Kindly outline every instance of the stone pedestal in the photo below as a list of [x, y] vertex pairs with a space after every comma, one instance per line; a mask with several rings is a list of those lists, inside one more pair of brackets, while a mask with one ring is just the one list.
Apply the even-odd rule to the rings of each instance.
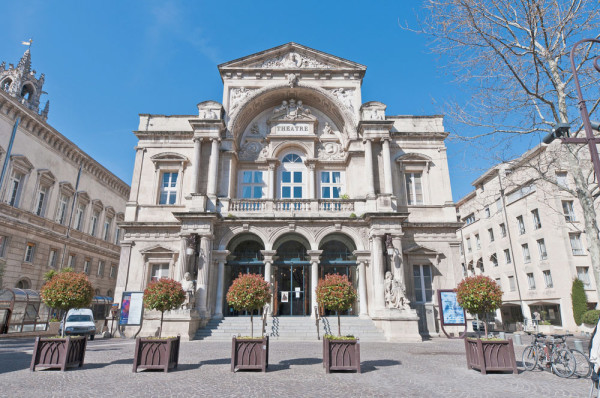
[[[195, 309], [178, 309], [180, 310], [167, 311], [164, 313], [163, 324], [163, 329], [162, 336], [165, 337], [181, 335], [181, 341], [187, 341], [192, 340], [198, 328], [205, 326], [208, 320], [201, 319], [198, 313]], [[158, 311], [153, 311], [145, 310], [142, 328], [138, 337], [149, 337], [158, 336], [158, 331], [160, 324], [161, 313]], [[138, 330], [137, 326], [125, 327], [125, 336], [132, 338]]]
[[372, 319], [376, 326], [383, 331], [388, 341], [393, 342], [421, 342], [422, 338], [419, 332], [419, 317], [414, 309], [405, 310], [395, 309], [384, 309], [376, 312]]

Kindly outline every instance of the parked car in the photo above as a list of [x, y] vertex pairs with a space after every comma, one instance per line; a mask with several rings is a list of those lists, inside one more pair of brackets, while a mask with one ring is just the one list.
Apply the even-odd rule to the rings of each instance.
[[[485, 322], [481, 321], [473, 320], [472, 323], [473, 331], [478, 332], [476, 331], [485, 332], [484, 323]], [[488, 332], [495, 330], [495, 323], [493, 322], [488, 322]]]
[[72, 309], [68, 312], [65, 326], [61, 321], [60, 330], [61, 335], [64, 325], [65, 335], [76, 335], [89, 336], [90, 340], [94, 340], [96, 332], [96, 327], [94, 321], [93, 314], [91, 309], [83, 308], [85, 309]]

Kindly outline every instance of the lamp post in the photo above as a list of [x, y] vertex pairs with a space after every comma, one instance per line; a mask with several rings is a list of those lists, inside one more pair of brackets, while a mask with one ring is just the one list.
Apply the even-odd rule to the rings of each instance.
[[[600, 159], [596, 145], [600, 143], [600, 138], [594, 137], [593, 130], [600, 130], [600, 123], [596, 122], [591, 122], [585, 101], [584, 101], [578, 76], [574, 58], [577, 47], [584, 43], [600, 43], [599, 39], [584, 39], [577, 42], [573, 47], [570, 54], [571, 67], [577, 92], [579, 102], [578, 103], [586, 136], [585, 138], [573, 138], [569, 137], [569, 124], [560, 124], [556, 126], [553, 132], [544, 137], [543, 142], [547, 144], [551, 143], [555, 138], [560, 138], [562, 143], [577, 144], [587, 144], [589, 148], [591, 159], [593, 164], [596, 182], [600, 183]], [[594, 68], [600, 73], [600, 56], [594, 57]]]

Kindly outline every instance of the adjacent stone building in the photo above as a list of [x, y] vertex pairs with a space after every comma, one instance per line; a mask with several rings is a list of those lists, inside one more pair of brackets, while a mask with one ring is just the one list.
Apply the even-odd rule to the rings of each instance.
[[97, 295], [113, 297], [116, 282], [120, 250], [119, 243], [121, 233], [117, 223], [123, 220], [126, 200], [130, 196], [128, 186], [46, 122], [49, 106], [48, 101], [43, 110], [39, 111], [40, 97], [43, 93], [44, 74], [37, 78], [35, 70], [31, 70], [31, 55], [28, 49], [16, 67], [2, 63], [0, 67], [0, 163], [1, 167], [0, 204], [0, 262], [4, 270], [1, 287], [40, 290], [45, 272], [69, 266], [88, 275]]
[[[317, 305], [314, 293], [318, 279], [331, 272], [348, 275], [360, 297], [348, 314], [372, 319], [391, 339], [420, 340], [419, 334], [437, 334], [435, 303], [437, 288], [454, 288], [460, 276], [456, 216], [451, 193], [442, 116], [389, 116], [383, 103], [373, 101], [362, 104], [361, 85], [367, 67], [294, 43], [290, 43], [219, 65], [219, 72], [224, 85], [222, 102], [208, 101], [199, 103], [197, 115], [140, 115], [132, 188], [122, 225], [124, 233], [116, 299], [125, 291], [143, 291], [150, 281], [164, 276], [182, 281], [189, 272], [190, 303], [187, 308], [167, 315], [166, 330], [189, 337], [210, 319], [239, 315], [225, 302], [225, 293], [238, 273], [259, 273], [272, 283], [274, 297], [269, 310], [273, 316], [315, 316]], [[153, 332], [156, 325], [145, 321], [143, 332]]]
[[465, 275], [484, 274], [496, 280], [502, 287], [504, 304], [496, 316], [505, 329], [514, 330], [518, 322], [525, 322], [527, 326], [531, 326], [532, 313], [538, 312], [543, 320], [549, 321], [554, 326], [573, 331], [578, 328], [573, 319], [571, 292], [573, 279], [578, 278], [583, 281], [590, 309], [596, 308], [598, 298], [584, 231], [582, 210], [576, 198], [567, 190], [575, 188], [572, 178], [561, 161], [560, 150], [562, 144], [558, 141], [549, 146], [540, 145], [515, 160], [493, 167], [473, 182], [475, 190], [457, 202], [458, 217], [466, 224], [458, 231], [462, 242], [462, 267]]

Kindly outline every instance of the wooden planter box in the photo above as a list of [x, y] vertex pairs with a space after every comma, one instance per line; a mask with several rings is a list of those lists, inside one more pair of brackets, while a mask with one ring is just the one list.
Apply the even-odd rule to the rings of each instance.
[[86, 348], [87, 340], [84, 335], [83, 337], [49, 338], [36, 337], [30, 369], [31, 371], [35, 371], [36, 367], [53, 368], [58, 368], [62, 371], [65, 371], [67, 367], [75, 366], [79, 367], [83, 366]]
[[512, 339], [506, 340], [493, 340], [489, 341], [485, 340], [465, 338], [465, 345], [467, 361], [467, 367], [470, 369], [478, 369], [483, 375], [490, 371], [511, 371], [515, 374], [518, 374], [514, 349]]
[[355, 370], [359, 373], [361, 373], [360, 360], [360, 344], [359, 339], [351, 340], [330, 340], [324, 337], [323, 342], [323, 366], [325, 367], [326, 373], [330, 373], [330, 371], [347, 370]]
[[153, 338], [137, 338], [134, 357], [133, 372], [137, 372], [138, 369], [161, 369], [165, 372], [172, 368], [177, 368], [179, 355], [180, 343], [180, 336], [161, 339]]
[[231, 365], [231, 371], [235, 372], [239, 370], [260, 370], [265, 373], [268, 366], [269, 336], [264, 336], [266, 337], [253, 339], [240, 339], [233, 337], [232, 342]]

